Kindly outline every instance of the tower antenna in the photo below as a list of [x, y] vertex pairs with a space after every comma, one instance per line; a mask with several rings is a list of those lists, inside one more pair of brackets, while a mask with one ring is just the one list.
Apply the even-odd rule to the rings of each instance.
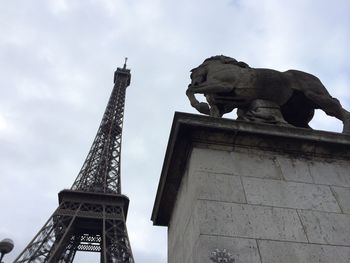
[[125, 56], [125, 60], [124, 64], [123, 69], [126, 69], [127, 63], [128, 58], [126, 57]]

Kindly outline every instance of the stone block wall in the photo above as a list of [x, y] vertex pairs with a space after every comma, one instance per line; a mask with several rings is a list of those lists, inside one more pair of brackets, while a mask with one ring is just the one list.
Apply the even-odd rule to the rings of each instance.
[[331, 158], [306, 154], [275, 152], [246, 147], [212, 147], [203, 145], [192, 148], [180, 185], [168, 227], [168, 243], [169, 263], [214, 263], [215, 251], [230, 253], [233, 263], [350, 263], [350, 161], [339, 158]]

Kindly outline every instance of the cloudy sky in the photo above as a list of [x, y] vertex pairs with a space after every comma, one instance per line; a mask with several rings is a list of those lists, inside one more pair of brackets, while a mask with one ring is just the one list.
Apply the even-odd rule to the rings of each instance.
[[[253, 67], [267, 67], [283, 71], [293, 68], [309, 72], [319, 77], [333, 96], [339, 98], [344, 107], [350, 109], [350, 2], [346, 0], [215, 0], [4, 0], [0, 0], [0, 199], [1, 203], [0, 230], [0, 239], [8, 237], [15, 241], [15, 250], [5, 258], [5, 263], [13, 260], [43, 225], [57, 206], [57, 193], [63, 189], [70, 188], [79, 171], [94, 138], [113, 85], [113, 73], [117, 66], [122, 66], [125, 55], [129, 58], [128, 66], [132, 72], [131, 86], [127, 90], [122, 152], [122, 181], [123, 191], [131, 200], [127, 225], [136, 262], [153, 263], [166, 263], [167, 245], [167, 228], [152, 226], [150, 218], [174, 111], [195, 112], [189, 104], [185, 95], [185, 90], [189, 82], [189, 70], [198, 65], [208, 56], [224, 54], [246, 62]], [[340, 132], [342, 128], [341, 122], [318, 111], [311, 124], [313, 128]], [[76, 262], [97, 262], [99, 258], [92, 255], [88, 260], [78, 253]]]

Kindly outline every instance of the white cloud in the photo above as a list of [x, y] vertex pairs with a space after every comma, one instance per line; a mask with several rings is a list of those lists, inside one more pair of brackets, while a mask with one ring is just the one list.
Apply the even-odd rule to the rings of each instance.
[[334, 97], [341, 99], [344, 103], [344, 106], [349, 109], [350, 107], [350, 79], [348, 76], [344, 75], [336, 75], [334, 80], [331, 84], [332, 86], [332, 90], [334, 91], [331, 95]]
[[73, 2], [75, 1], [59, 0], [50, 0], [49, 2], [49, 6], [52, 12], [57, 15], [58, 14], [68, 11], [70, 7], [70, 3], [68, 2]]
[[0, 114], [0, 132], [3, 132], [9, 129], [9, 125], [8, 122], [3, 115]]
[[26, 100], [51, 100], [54, 96], [54, 91], [47, 86], [43, 83], [42, 82], [41, 84], [39, 80], [26, 79], [22, 79], [19, 81], [21, 82], [16, 85], [17, 87], [18, 95], [22, 98]]

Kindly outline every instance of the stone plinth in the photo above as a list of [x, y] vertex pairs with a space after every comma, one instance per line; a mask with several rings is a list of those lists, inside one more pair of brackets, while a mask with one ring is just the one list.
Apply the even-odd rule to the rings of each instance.
[[[247, 263], [346, 263], [350, 262], [350, 136], [336, 133], [243, 122], [182, 113], [176, 113], [173, 124], [152, 215], [153, 224], [168, 227], [168, 263], [203, 263], [224, 262]], [[228, 261], [219, 261], [225, 257]]]

